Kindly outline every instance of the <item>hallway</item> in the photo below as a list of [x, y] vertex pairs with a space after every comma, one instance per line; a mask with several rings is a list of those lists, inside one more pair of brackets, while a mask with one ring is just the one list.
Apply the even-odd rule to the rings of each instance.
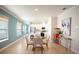
[[[21, 39], [16, 42], [14, 42], [16, 43], [12, 45], [1, 52], [0, 53], [3, 54], [33, 54], [32, 47], [33, 46], [29, 46], [29, 47], [30, 48], [26, 49], [26, 43], [25, 39], [21, 38], [23, 39]], [[44, 50], [43, 54], [75, 54], [72, 52], [68, 51], [63, 47], [58, 45], [54, 45], [53, 43], [53, 45], [49, 44], [49, 48], [47, 50], [46, 46], [44, 46]], [[36, 50], [35, 54], [39, 54], [40, 52], [40, 50]]]

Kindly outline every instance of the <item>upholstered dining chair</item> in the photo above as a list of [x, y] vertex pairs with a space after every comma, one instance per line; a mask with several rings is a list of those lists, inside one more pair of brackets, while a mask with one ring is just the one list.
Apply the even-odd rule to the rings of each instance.
[[33, 41], [29, 39], [26, 37], [24, 38], [26, 38], [27, 50], [29, 45], [33, 45]]
[[49, 37], [44, 39], [43, 41], [43, 45], [47, 45], [46, 46], [48, 49], [48, 44], [50, 37], [49, 35]]
[[40, 50], [42, 54], [44, 50], [43, 46], [43, 42], [42, 39], [38, 38], [35, 38], [34, 41], [33, 46], [33, 50], [32, 48], [33, 53], [35, 53], [35, 49], [38, 48], [42, 49]]

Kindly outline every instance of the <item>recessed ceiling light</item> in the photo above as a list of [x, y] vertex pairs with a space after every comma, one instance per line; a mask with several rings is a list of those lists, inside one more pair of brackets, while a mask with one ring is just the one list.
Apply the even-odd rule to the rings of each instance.
[[34, 11], [38, 11], [37, 7], [36, 9], [35, 7]]

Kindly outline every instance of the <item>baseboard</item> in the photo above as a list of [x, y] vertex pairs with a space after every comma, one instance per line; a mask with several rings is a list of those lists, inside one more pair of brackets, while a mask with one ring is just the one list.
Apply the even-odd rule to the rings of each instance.
[[76, 50], [72, 48], [71, 49], [74, 53], [79, 54], [79, 51]]
[[24, 37], [22, 37], [18, 39], [4, 47], [0, 49], [0, 53], [1, 52], [7, 48], [14, 44], [23, 38]]
[[[71, 48], [71, 51], [77, 54], [79, 54], [79, 51], [75, 50], [76, 49]], [[65, 48], [67, 48], [62, 45], [61, 46]]]

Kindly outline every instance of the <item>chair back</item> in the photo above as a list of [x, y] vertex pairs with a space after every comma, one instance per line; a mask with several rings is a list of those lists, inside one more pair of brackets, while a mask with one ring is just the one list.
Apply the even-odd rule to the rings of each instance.
[[42, 46], [43, 44], [43, 43], [42, 39], [38, 38], [35, 38], [34, 41], [34, 46], [38, 45]]
[[30, 40], [33, 40], [34, 39], [34, 35], [30, 35]]
[[49, 41], [50, 37], [50, 35], [47, 39], [47, 43]]

